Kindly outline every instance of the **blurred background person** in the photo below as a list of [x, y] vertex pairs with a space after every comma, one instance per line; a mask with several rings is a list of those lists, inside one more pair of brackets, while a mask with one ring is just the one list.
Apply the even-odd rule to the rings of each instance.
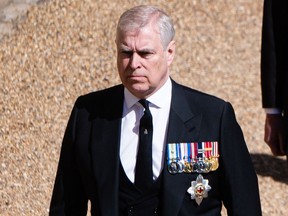
[[261, 76], [262, 98], [262, 103], [266, 113], [265, 130], [264, 140], [270, 147], [272, 153], [277, 156], [287, 155], [287, 145], [288, 123], [288, 0], [265, 0], [264, 3], [263, 17], [262, 38], [261, 61]]

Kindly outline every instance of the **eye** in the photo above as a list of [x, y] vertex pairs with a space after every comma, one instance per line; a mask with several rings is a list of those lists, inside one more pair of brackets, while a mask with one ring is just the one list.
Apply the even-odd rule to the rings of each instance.
[[142, 58], [148, 58], [152, 56], [154, 54], [152, 52], [148, 51], [142, 51], [138, 53]]
[[133, 54], [133, 52], [132, 51], [124, 50], [120, 52], [122, 53], [121, 54], [125, 56], [132, 56]]

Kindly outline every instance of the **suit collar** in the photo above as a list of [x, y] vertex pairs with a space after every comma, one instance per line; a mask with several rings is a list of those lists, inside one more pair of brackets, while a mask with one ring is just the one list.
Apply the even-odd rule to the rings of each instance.
[[196, 102], [194, 104], [192, 100], [188, 102], [185, 92], [182, 86], [178, 84], [173, 81], [171, 108], [170, 113], [169, 119], [169, 123], [167, 137], [167, 143], [177, 142], [181, 141], [184, 142], [188, 142], [192, 140], [197, 140], [199, 135], [199, 131], [202, 117], [201, 113], [199, 113], [195, 107]]

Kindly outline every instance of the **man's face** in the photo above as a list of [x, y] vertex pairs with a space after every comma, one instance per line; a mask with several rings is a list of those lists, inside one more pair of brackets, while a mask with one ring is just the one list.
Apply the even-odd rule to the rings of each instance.
[[120, 78], [124, 86], [134, 95], [139, 98], [146, 98], [154, 93], [165, 83], [169, 76], [169, 67], [173, 60], [175, 47], [174, 42], [172, 40], [165, 50], [162, 45], [159, 32], [157, 28], [151, 24], [150, 24], [137, 31], [132, 31], [123, 33], [119, 33], [116, 41], [117, 47], [117, 65]]

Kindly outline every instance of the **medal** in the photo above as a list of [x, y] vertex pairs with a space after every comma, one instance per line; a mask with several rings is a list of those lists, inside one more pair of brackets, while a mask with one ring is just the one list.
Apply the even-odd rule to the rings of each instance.
[[167, 146], [168, 168], [169, 173], [174, 174], [178, 173], [179, 167], [177, 159], [177, 151], [176, 144], [172, 143], [174, 144], [170, 144]]
[[209, 162], [211, 165], [211, 170], [213, 171], [217, 170], [217, 169], [219, 166], [218, 157], [212, 157], [209, 161]]
[[187, 173], [191, 173], [193, 170], [193, 168], [192, 164], [186, 161], [185, 163], [184, 161], [184, 172]]
[[191, 199], [195, 199], [196, 203], [199, 205], [200, 205], [203, 199], [208, 197], [208, 193], [211, 189], [211, 186], [207, 183], [209, 183], [209, 180], [202, 178], [204, 177], [200, 174], [199, 174], [196, 179], [196, 181], [192, 181], [191, 183], [191, 187], [188, 188], [187, 192], [190, 194], [191, 198]]
[[183, 162], [181, 161], [179, 161], [178, 164], [178, 173], [182, 173], [185, 169], [185, 166]]
[[171, 162], [168, 167], [168, 169], [169, 173], [174, 174], [178, 173], [179, 167], [178, 163], [174, 162]]

